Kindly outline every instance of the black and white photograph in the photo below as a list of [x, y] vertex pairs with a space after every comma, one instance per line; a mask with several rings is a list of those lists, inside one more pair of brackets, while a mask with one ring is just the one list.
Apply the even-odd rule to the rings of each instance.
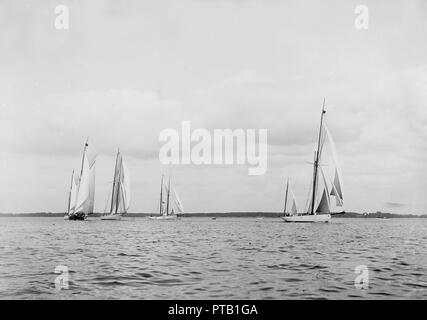
[[[427, 2], [423, 0], [173, 0], [0, 0], [0, 300], [121, 300], [168, 301], [158, 315], [195, 318], [239, 315], [262, 316], [262, 300], [427, 300]], [[196, 302], [211, 301], [207, 307]]]

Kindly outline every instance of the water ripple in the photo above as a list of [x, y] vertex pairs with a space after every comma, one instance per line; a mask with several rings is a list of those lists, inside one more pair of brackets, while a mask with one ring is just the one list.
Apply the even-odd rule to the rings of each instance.
[[[427, 219], [390, 219], [387, 223], [377, 220], [335, 218], [332, 224], [310, 225], [285, 224], [277, 219], [228, 218], [213, 220], [206, 218], [184, 218], [177, 221], [156, 221], [140, 218], [127, 218], [119, 222], [106, 223], [95, 218], [80, 224], [56, 218], [2, 218], [0, 228], [0, 298], [33, 299], [238, 299], [427, 299], [427, 259], [425, 254], [427, 246]], [[59, 275], [54, 272], [57, 265], [68, 266], [69, 290], [56, 290], [55, 280]], [[369, 273], [368, 287], [362, 290], [355, 287], [355, 268], [361, 265], [367, 266]]]

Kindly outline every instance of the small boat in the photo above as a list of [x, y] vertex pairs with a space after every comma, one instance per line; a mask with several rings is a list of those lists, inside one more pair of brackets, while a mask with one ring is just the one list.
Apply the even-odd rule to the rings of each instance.
[[381, 220], [389, 220], [389, 218], [385, 217], [376, 217], [376, 219]]
[[69, 195], [68, 213], [63, 218], [70, 220], [85, 220], [87, 216], [93, 213], [94, 206], [95, 184], [95, 169], [96, 155], [88, 150], [89, 145], [87, 139], [85, 144], [82, 158], [81, 169], [79, 178], [75, 177], [73, 170], [71, 181], [71, 185]]
[[110, 198], [110, 209], [108, 213], [102, 216], [101, 215], [101, 220], [121, 220], [122, 215], [126, 214], [130, 206], [130, 176], [129, 171], [122, 156], [118, 150], [116, 157], [115, 167], [114, 174], [111, 197]]
[[[162, 175], [161, 181], [160, 196], [159, 211], [159, 215], [147, 217], [152, 220], [173, 220], [178, 219], [177, 213], [183, 213], [184, 211], [182, 203], [175, 189], [171, 184], [171, 180], [169, 176], [169, 181], [167, 186], [164, 185], [164, 175]], [[166, 194], [166, 201], [164, 201], [164, 194], [164, 190]]]
[[[286, 189], [284, 214], [281, 218], [286, 222], [330, 222], [332, 214], [332, 205], [331, 196], [335, 197], [336, 202], [335, 207], [340, 210], [334, 214], [340, 214], [344, 213], [343, 204], [342, 181], [336, 155], [335, 146], [334, 142], [324, 120], [324, 116], [326, 112], [325, 107], [325, 101], [324, 99], [320, 121], [320, 127], [317, 145], [317, 149], [314, 154], [313, 171], [313, 181], [311, 186], [307, 204], [307, 210], [303, 213], [297, 213], [295, 197], [291, 194], [293, 199], [290, 212], [287, 212], [286, 205], [288, 200], [289, 186], [289, 179]], [[334, 179], [327, 180], [326, 175], [322, 167], [325, 165], [322, 158], [326, 137], [328, 140], [332, 155], [332, 161], [334, 164]]]

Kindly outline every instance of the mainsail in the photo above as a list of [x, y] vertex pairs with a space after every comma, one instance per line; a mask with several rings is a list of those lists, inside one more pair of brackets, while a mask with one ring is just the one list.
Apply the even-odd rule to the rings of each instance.
[[111, 196], [110, 201], [110, 208], [109, 215], [121, 215], [126, 214], [130, 206], [130, 176], [129, 171], [119, 150], [116, 157], [116, 162], [115, 166], [113, 183]]
[[76, 214], [83, 214], [87, 215], [89, 213], [91, 205], [90, 200], [91, 179], [90, 172], [90, 168], [87, 157], [85, 152], [83, 156], [81, 175], [79, 181], [78, 191], [75, 209], [73, 213]]

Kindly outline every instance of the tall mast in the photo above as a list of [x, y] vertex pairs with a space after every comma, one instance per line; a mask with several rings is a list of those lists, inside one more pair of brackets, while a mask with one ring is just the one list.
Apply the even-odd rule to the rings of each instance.
[[85, 143], [84, 149], [82, 157], [81, 170], [79, 178], [79, 184], [78, 189], [80, 189], [81, 177], [82, 179], [83, 172], [84, 162], [87, 146], [88, 148], [88, 141], [89, 137], [87, 137], [87, 139]]
[[72, 172], [71, 178], [70, 189], [69, 194], [68, 205], [68, 209], [67, 213], [69, 216], [70, 212], [71, 196], [73, 183], [74, 171], [73, 169]]
[[[116, 206], [115, 213], [117, 214], [119, 206], [119, 201], [120, 189], [121, 167], [121, 163], [119, 164], [117, 171], [118, 169], [117, 176], [119, 177], [119, 181], [116, 182], [116, 190], [117, 188], [116, 195]], [[117, 159], [120, 159], [120, 161], [122, 160], [118, 157], [120, 157], [120, 152], [118, 149]]]
[[284, 209], [284, 213], [286, 216], [287, 202], [288, 195], [289, 181], [289, 177], [287, 180], [286, 188], [285, 197]]
[[164, 174], [162, 174], [161, 182], [160, 195], [160, 205], [159, 214], [162, 215], [162, 205], [163, 189], [163, 182]]
[[322, 109], [321, 119], [320, 124], [319, 135], [318, 140], [317, 149], [315, 153], [314, 169], [313, 186], [312, 201], [311, 210], [311, 214], [314, 214], [315, 201], [317, 182], [317, 175], [319, 163], [319, 158], [320, 154], [319, 149], [320, 151], [320, 146], [322, 130], [323, 122], [323, 117], [326, 112], [325, 109], [325, 97], [324, 99]]
[[170, 191], [170, 176], [169, 179], [168, 186], [167, 201], [167, 208], [166, 215], [169, 215], [169, 207]]
[[85, 143], [84, 151], [83, 153], [81, 166], [81, 170], [79, 180], [80, 182], [83, 173], [84, 161], [85, 156], [87, 147], [88, 147], [88, 141], [89, 137], [88, 137]]

